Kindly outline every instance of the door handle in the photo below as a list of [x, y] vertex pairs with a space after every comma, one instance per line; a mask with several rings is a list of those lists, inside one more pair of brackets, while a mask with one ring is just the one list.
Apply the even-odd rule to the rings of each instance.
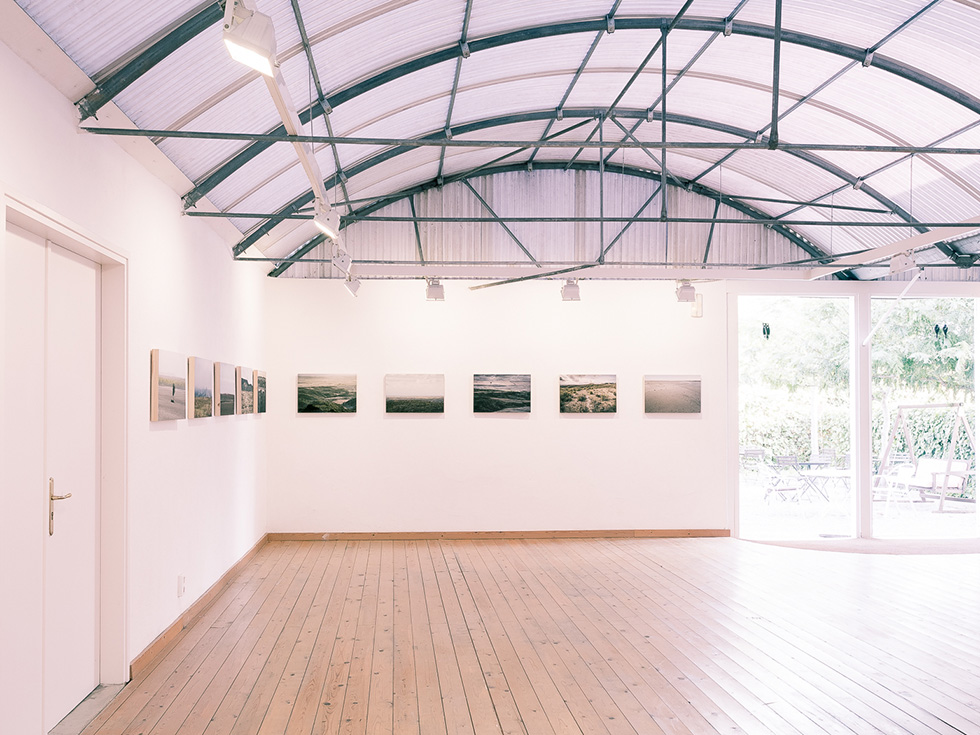
[[64, 495], [55, 495], [54, 490], [55, 484], [54, 479], [52, 476], [49, 480], [49, 536], [54, 534], [54, 501], [65, 500], [72, 497], [71, 493]]

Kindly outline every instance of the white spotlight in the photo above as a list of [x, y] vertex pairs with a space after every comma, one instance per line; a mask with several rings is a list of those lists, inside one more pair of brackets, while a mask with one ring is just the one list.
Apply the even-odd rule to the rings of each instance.
[[890, 262], [889, 271], [890, 275], [894, 275], [916, 269], [917, 265], [911, 256], [911, 250], [906, 252], [897, 254], [893, 256]]
[[276, 64], [276, 45], [275, 30], [271, 18], [250, 8], [241, 0], [228, 0], [225, 13], [223, 39], [232, 58], [270, 77], [274, 76]]
[[688, 280], [677, 281], [677, 285], [675, 293], [677, 301], [691, 303], [696, 301], [696, 290], [690, 283]]
[[314, 203], [314, 224], [329, 238], [335, 241], [339, 238], [340, 230], [340, 214], [321, 199], [317, 198]]
[[580, 288], [576, 279], [567, 279], [561, 290], [561, 296], [563, 301], [580, 301]]
[[445, 301], [444, 286], [439, 281], [438, 279], [427, 279], [426, 294], [426, 299], [430, 301]]
[[359, 278], [352, 278], [349, 274], [345, 282], [345, 286], [352, 296], [356, 296], [361, 284]]
[[346, 274], [350, 274], [352, 263], [352, 258], [347, 252], [342, 249], [338, 248], [331, 260], [332, 265]]

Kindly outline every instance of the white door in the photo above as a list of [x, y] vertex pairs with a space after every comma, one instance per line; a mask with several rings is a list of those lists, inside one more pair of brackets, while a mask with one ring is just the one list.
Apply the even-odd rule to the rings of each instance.
[[[43, 583], [36, 591], [41, 597], [42, 693], [43, 732], [49, 731], [99, 684], [98, 656], [100, 436], [99, 345], [101, 266], [19, 228], [7, 225], [7, 269], [7, 285], [24, 297], [7, 299], [6, 323], [9, 331], [15, 325], [23, 338], [15, 339], [16, 357], [7, 361], [7, 385], [32, 386], [31, 401], [7, 427], [20, 449], [20, 492], [36, 494], [33, 500], [21, 506], [28, 516], [20, 520], [43, 537], [40, 547]], [[54, 535], [49, 534], [49, 478], [54, 478], [54, 495], [72, 495], [54, 503]]]

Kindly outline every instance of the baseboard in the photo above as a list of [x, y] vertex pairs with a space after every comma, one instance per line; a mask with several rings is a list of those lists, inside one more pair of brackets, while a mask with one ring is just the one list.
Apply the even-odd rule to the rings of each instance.
[[471, 540], [504, 539], [565, 539], [588, 538], [678, 538], [701, 537], [729, 537], [732, 532], [728, 529], [614, 529], [610, 530], [563, 530], [541, 531], [455, 531], [433, 532], [333, 532], [311, 533], [268, 533], [268, 541], [353, 540]]
[[219, 596], [252, 559], [255, 555], [270, 539], [270, 534], [264, 534], [259, 541], [220, 578], [173, 623], [130, 662], [130, 681], [142, 671], [199, 615]]

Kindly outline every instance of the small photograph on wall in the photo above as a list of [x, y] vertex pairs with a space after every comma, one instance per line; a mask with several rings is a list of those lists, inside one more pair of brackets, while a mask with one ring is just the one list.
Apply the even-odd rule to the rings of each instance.
[[559, 384], [560, 396], [560, 413], [614, 413], [617, 409], [617, 384], [615, 375], [597, 375], [568, 374], [560, 376]]
[[531, 409], [531, 374], [475, 374], [473, 378], [473, 413], [528, 413]]
[[151, 421], [165, 421], [183, 419], [187, 417], [186, 398], [187, 363], [186, 356], [154, 348], [151, 352], [151, 396], [150, 417]]
[[645, 414], [701, 414], [701, 376], [644, 376], [644, 394]]
[[255, 412], [254, 399], [254, 375], [251, 369], [243, 367], [237, 367], [238, 409], [238, 413], [243, 414], [251, 414]]
[[443, 374], [388, 374], [385, 379], [386, 413], [444, 413], [445, 381]]
[[299, 374], [297, 378], [297, 412], [302, 413], [355, 413], [357, 409], [357, 380], [356, 375], [335, 374], [331, 375]]
[[253, 379], [255, 390], [255, 399], [256, 413], [266, 413], [266, 372], [255, 370]]
[[215, 363], [215, 385], [219, 395], [216, 414], [221, 416], [234, 415], [236, 411], [236, 371], [233, 365], [225, 363]]
[[214, 410], [214, 365], [212, 361], [197, 357], [189, 357], [188, 362], [188, 394], [193, 396], [193, 404], [188, 408], [188, 418], [200, 418], [213, 416]]

